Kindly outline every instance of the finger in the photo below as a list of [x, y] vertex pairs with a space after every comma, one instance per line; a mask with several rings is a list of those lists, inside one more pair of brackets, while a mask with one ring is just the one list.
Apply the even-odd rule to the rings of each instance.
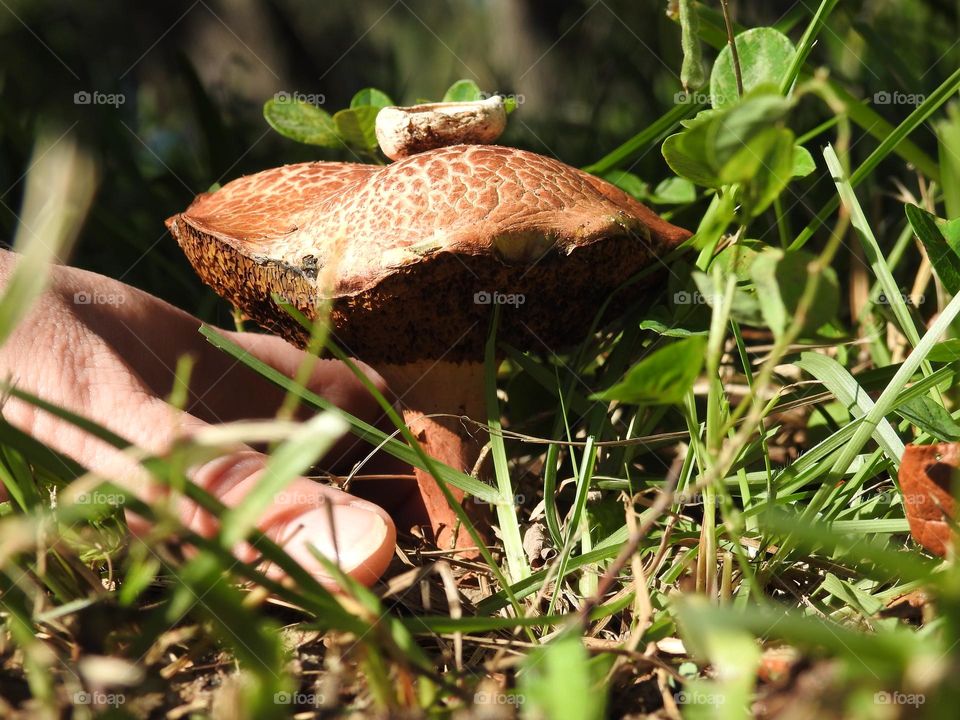
[[[356, 375], [344, 364], [337, 360], [315, 359], [309, 380], [305, 384], [308, 389], [331, 402], [336, 406], [388, 433], [395, 430], [376, 400]], [[253, 333], [227, 333], [231, 339], [251, 354], [288, 377], [295, 377], [308, 356], [279, 337]], [[330, 450], [325, 461], [328, 467], [334, 470], [344, 470], [361, 459], [372, 450], [371, 446], [352, 435], [347, 435]], [[382, 395], [388, 395], [388, 390], [384, 379], [372, 369], [357, 360], [356, 366]]]
[[[404, 528], [430, 524], [417, 482], [409, 465], [380, 450], [365, 463], [361, 471], [352, 481], [351, 492], [388, 510], [391, 516]], [[371, 423], [387, 434], [393, 433], [397, 430], [371, 394], [343, 363], [333, 361], [317, 361], [308, 386], [323, 397], [332, 398], [339, 407], [350, 408], [363, 419], [372, 418], [379, 412], [379, 417]], [[230, 338], [249, 352], [286, 375], [294, 376], [306, 354], [277, 337], [250, 333], [230, 333]], [[372, 446], [352, 435], [345, 435], [328, 453], [324, 464], [333, 470], [345, 469], [371, 454]], [[389, 397], [389, 391], [383, 378], [371, 368], [359, 361], [355, 363], [380, 393]], [[344, 371], [352, 373], [349, 381], [341, 378]], [[364, 475], [376, 476], [365, 480]]]
[[[309, 572], [332, 587], [333, 580], [309, 549], [310, 544], [327, 558], [339, 564], [342, 570], [365, 584], [372, 584], [388, 567], [396, 541], [395, 527], [386, 512], [372, 504], [304, 478], [297, 478], [265, 507], [256, 526], [280, 545]], [[40, 411], [32, 413], [32, 426], [20, 428], [97, 474], [112, 479], [146, 502], [154, 502], [167, 491], [151, 479], [131, 458], [106, 443], [82, 434]], [[178, 411], [160, 400], [134, 392], [125, 398], [113, 398], [106, 413], [88, 410], [87, 415], [148, 452], [162, 454], [178, 435], [188, 435], [207, 426], [200, 420]], [[229, 507], [235, 507], [255, 488], [263, 473], [266, 457], [249, 449], [241, 449], [191, 470], [188, 478]], [[219, 519], [185, 498], [177, 506], [182, 525], [204, 537], [213, 537], [219, 528]], [[128, 524], [133, 534], [147, 534], [151, 525], [143, 518], [128, 511]], [[245, 543], [235, 549], [239, 560], [255, 562], [259, 552]], [[20, 401], [11, 401], [10, 414], [15, 420], [24, 414], [18, 408]]]
[[[177, 362], [182, 355], [190, 355], [194, 360], [187, 411], [206, 422], [217, 423], [274, 416], [285, 399], [285, 392], [240, 362], [214, 347], [199, 334], [200, 320], [153, 296], [103, 276], [71, 268], [57, 268], [54, 280], [55, 291], [63, 303], [70, 304], [74, 315], [114, 349], [157, 397], [166, 397], [173, 387]], [[365, 421], [383, 428], [388, 425], [377, 403], [350, 370], [338, 361], [320, 360], [316, 362], [306, 386], [338, 407]], [[278, 337], [252, 333], [224, 332], [227, 336], [257, 358], [289, 377], [294, 377], [307, 355]], [[328, 453], [327, 466], [334, 471], [343, 471], [369, 451], [369, 446], [353, 438], [345, 438]], [[382, 393], [387, 389], [382, 378], [361, 363], [361, 367]], [[110, 302], [81, 302], [91, 297], [102, 298]]]
[[[311, 548], [337, 563], [342, 570], [364, 584], [371, 585], [385, 571], [392, 557], [396, 541], [396, 533], [390, 517], [379, 507], [335, 489], [322, 486], [305, 478], [298, 478], [277, 496], [261, 517], [258, 527], [268, 537], [282, 546], [287, 553], [310, 573], [332, 586], [333, 580], [315, 556]], [[240, 452], [204, 465], [194, 473], [194, 481], [215, 494], [229, 507], [235, 506], [255, 487], [263, 471], [264, 455]], [[194, 508], [194, 516], [185, 520], [199, 533], [207, 536], [216, 531], [217, 520], [204, 511]], [[245, 543], [236, 552], [243, 561], [252, 562], [259, 556], [259, 548]], [[277, 569], [271, 568], [271, 573], [277, 575]]]
[[[160, 455], [168, 451], [177, 438], [205, 429], [207, 423], [156, 398], [103, 340], [63, 315], [42, 318], [28, 328], [17, 330], [0, 352], [0, 366], [24, 368], [18, 386], [59, 406], [87, 417], [150, 453]], [[305, 563], [305, 568], [327, 582], [331, 581], [304, 543], [313, 543], [328, 559], [341, 562], [344, 570], [363, 582], [371, 582], [387, 568], [395, 542], [395, 531], [387, 514], [376, 506], [301, 478], [273, 499], [262, 513], [258, 526]], [[130, 456], [52, 415], [14, 397], [2, 409], [10, 423], [98, 474], [115, 481], [150, 503], [164, 492]], [[235, 506], [254, 488], [263, 470], [265, 457], [246, 448], [190, 471], [190, 479], [229, 506]], [[219, 521], [184, 499], [177, 508], [186, 527], [205, 536], [214, 534]], [[27, 363], [41, 345], [59, 361], [53, 364]], [[128, 513], [132, 532], [144, 533], [149, 526], [143, 519]]]

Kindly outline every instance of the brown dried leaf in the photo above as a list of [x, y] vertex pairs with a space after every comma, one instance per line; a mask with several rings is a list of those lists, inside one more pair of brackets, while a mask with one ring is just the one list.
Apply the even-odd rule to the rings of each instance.
[[960, 465], [960, 443], [942, 443], [931, 445], [907, 445], [899, 472], [899, 480], [904, 499], [905, 511], [913, 538], [922, 546], [933, 554], [944, 556], [951, 541], [950, 523], [946, 521], [955, 517], [955, 511], [952, 487], [957, 470]]

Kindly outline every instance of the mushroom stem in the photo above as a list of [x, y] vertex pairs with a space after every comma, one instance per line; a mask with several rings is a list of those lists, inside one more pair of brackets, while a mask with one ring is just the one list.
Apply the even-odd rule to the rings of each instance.
[[[460, 419], [464, 416], [483, 422], [486, 418], [484, 391], [484, 365], [476, 362], [422, 361], [399, 365], [386, 364], [375, 367], [398, 399], [405, 423], [430, 456], [458, 470], [471, 473], [484, 443], [483, 434]], [[414, 468], [422, 505], [413, 514], [419, 524], [428, 525], [439, 548], [443, 549], [475, 547], [475, 543], [465, 529], [458, 528], [456, 514], [449, 505], [436, 480], [429, 472]], [[464, 507], [482, 535], [486, 534], [486, 508], [475, 503], [468, 503]], [[464, 494], [461, 489], [449, 487], [457, 502], [463, 502]]]

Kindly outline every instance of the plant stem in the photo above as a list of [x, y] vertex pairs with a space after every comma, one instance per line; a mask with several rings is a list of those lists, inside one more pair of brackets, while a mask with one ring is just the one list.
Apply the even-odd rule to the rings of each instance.
[[734, 70], [739, 97], [743, 97], [744, 91], [739, 55], [735, 40], [732, 20], [729, 11], [728, 0], [721, 0], [721, 3], [727, 35], [727, 41], [731, 51], [732, 62]]

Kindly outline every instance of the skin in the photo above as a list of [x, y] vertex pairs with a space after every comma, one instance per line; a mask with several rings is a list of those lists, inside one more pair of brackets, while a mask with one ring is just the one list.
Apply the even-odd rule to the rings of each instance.
[[[214, 423], [273, 417], [283, 401], [283, 392], [208, 344], [197, 332], [201, 321], [150, 295], [106, 277], [72, 268], [53, 267], [49, 287], [0, 350], [0, 375], [22, 389], [101, 424], [138, 447], [156, 455], [166, 452], [175, 440]], [[307, 548], [307, 542], [340, 564], [342, 569], [365, 584], [372, 584], [385, 570], [394, 552], [396, 533], [389, 515], [377, 505], [306, 478], [298, 478], [265, 509], [257, 525], [313, 574], [332, 587], [332, 582]], [[149, 502], [163, 492], [131, 458], [67, 423], [16, 398], [7, 399], [1, 411], [8, 422], [99, 475], [117, 482]], [[229, 506], [235, 505], [256, 485], [267, 457], [247, 446], [189, 470], [189, 478]], [[380, 417], [379, 408], [348, 368], [335, 361], [317, 362], [308, 388], [351, 413], [374, 424]], [[272, 335], [222, 332], [268, 365], [292, 377], [305, 354]], [[177, 359], [187, 353], [195, 359], [187, 411], [176, 410], [163, 399], [171, 392]], [[184, 499], [177, 505], [182, 523], [208, 538], [216, 532], [218, 520]], [[335, 470], [349, 468], [367, 449], [343, 437], [325, 459], [324, 466]], [[0, 250], [0, 285], [5, 285], [16, 263], [16, 254]], [[127, 511], [131, 532], [143, 534], [150, 528], [143, 519]], [[234, 552], [242, 561], [255, 561], [256, 550], [243, 543]], [[382, 392], [386, 390], [382, 378], [367, 371]], [[84, 303], [80, 293], [99, 301]], [[0, 485], [0, 500], [7, 496]]]

